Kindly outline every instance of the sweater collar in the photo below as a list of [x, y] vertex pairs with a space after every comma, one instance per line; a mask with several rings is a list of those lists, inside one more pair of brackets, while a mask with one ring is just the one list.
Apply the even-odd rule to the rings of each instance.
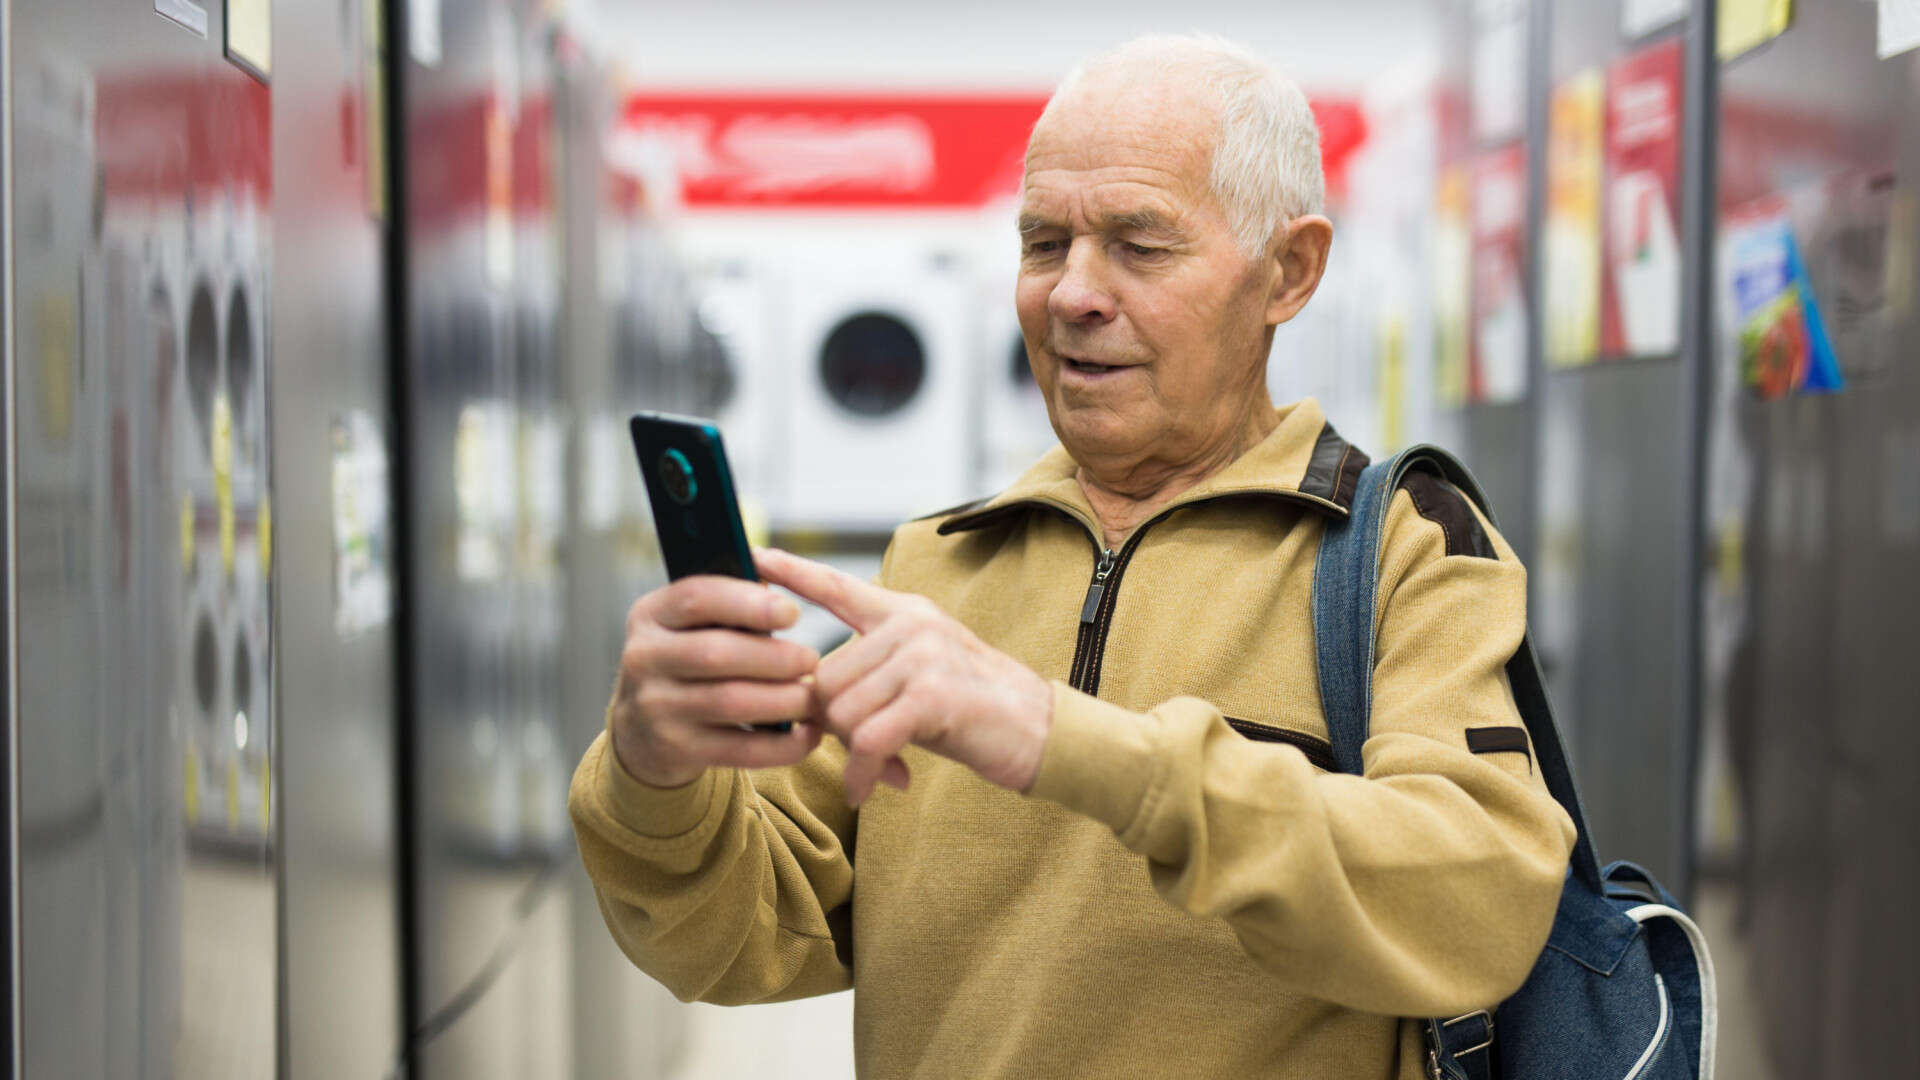
[[[1175, 498], [1160, 513], [1185, 505], [1228, 496], [1275, 497], [1303, 503], [1333, 518], [1344, 519], [1349, 513], [1359, 474], [1369, 461], [1367, 455], [1343, 439], [1328, 422], [1317, 400], [1308, 398], [1276, 409], [1277, 425], [1262, 441], [1222, 469]], [[1068, 514], [1098, 534], [1095, 515], [1075, 476], [1077, 464], [1062, 446], [1056, 445], [1009, 488], [985, 501], [960, 508], [937, 527], [942, 535], [983, 527], [1018, 509], [1044, 505]]]

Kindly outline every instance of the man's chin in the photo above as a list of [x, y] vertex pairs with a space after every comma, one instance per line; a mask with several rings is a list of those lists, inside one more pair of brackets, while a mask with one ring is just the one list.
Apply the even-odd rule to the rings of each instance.
[[1092, 459], [1128, 458], [1139, 454], [1148, 440], [1141, 437], [1148, 425], [1108, 410], [1085, 408], [1064, 408], [1055, 412], [1053, 427], [1063, 446], [1075, 460], [1085, 463]]

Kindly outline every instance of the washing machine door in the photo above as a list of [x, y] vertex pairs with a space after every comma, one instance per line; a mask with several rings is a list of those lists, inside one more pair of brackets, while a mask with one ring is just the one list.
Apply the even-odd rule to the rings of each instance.
[[799, 376], [790, 396], [792, 416], [788, 481], [777, 495], [776, 526], [858, 532], [889, 529], [902, 520], [966, 500], [976, 452], [968, 346], [969, 284], [955, 259], [872, 254], [796, 273], [790, 295], [792, 342], [801, 353], [787, 369]]

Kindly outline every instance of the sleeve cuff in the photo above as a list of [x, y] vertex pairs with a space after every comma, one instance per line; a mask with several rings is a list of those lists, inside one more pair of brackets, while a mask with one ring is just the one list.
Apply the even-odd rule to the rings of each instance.
[[1141, 816], [1142, 807], [1160, 779], [1161, 756], [1155, 750], [1159, 726], [1154, 716], [1127, 710], [1081, 692], [1055, 680], [1052, 723], [1031, 794], [1102, 821], [1123, 838]]
[[690, 833], [719, 810], [716, 804], [728, 788], [716, 774], [727, 771], [709, 768], [693, 781], [676, 788], [657, 788], [636, 779], [624, 769], [610, 743], [610, 735], [603, 731], [597, 738], [594, 749], [601, 757], [598, 775], [603, 804], [618, 823], [638, 835], [655, 839], [671, 839]]

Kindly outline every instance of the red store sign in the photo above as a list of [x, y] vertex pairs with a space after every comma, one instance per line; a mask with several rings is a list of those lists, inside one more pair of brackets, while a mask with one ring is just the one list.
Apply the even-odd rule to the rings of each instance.
[[[695, 208], [970, 208], [1018, 191], [1027, 139], [1047, 100], [1046, 95], [769, 95], [642, 92], [629, 97], [610, 152], [615, 164], [662, 151], [670, 155], [681, 181], [684, 205]], [[1330, 187], [1336, 185], [1339, 166], [1365, 135], [1359, 108], [1353, 102], [1317, 100], [1312, 103], [1321, 124]]]

